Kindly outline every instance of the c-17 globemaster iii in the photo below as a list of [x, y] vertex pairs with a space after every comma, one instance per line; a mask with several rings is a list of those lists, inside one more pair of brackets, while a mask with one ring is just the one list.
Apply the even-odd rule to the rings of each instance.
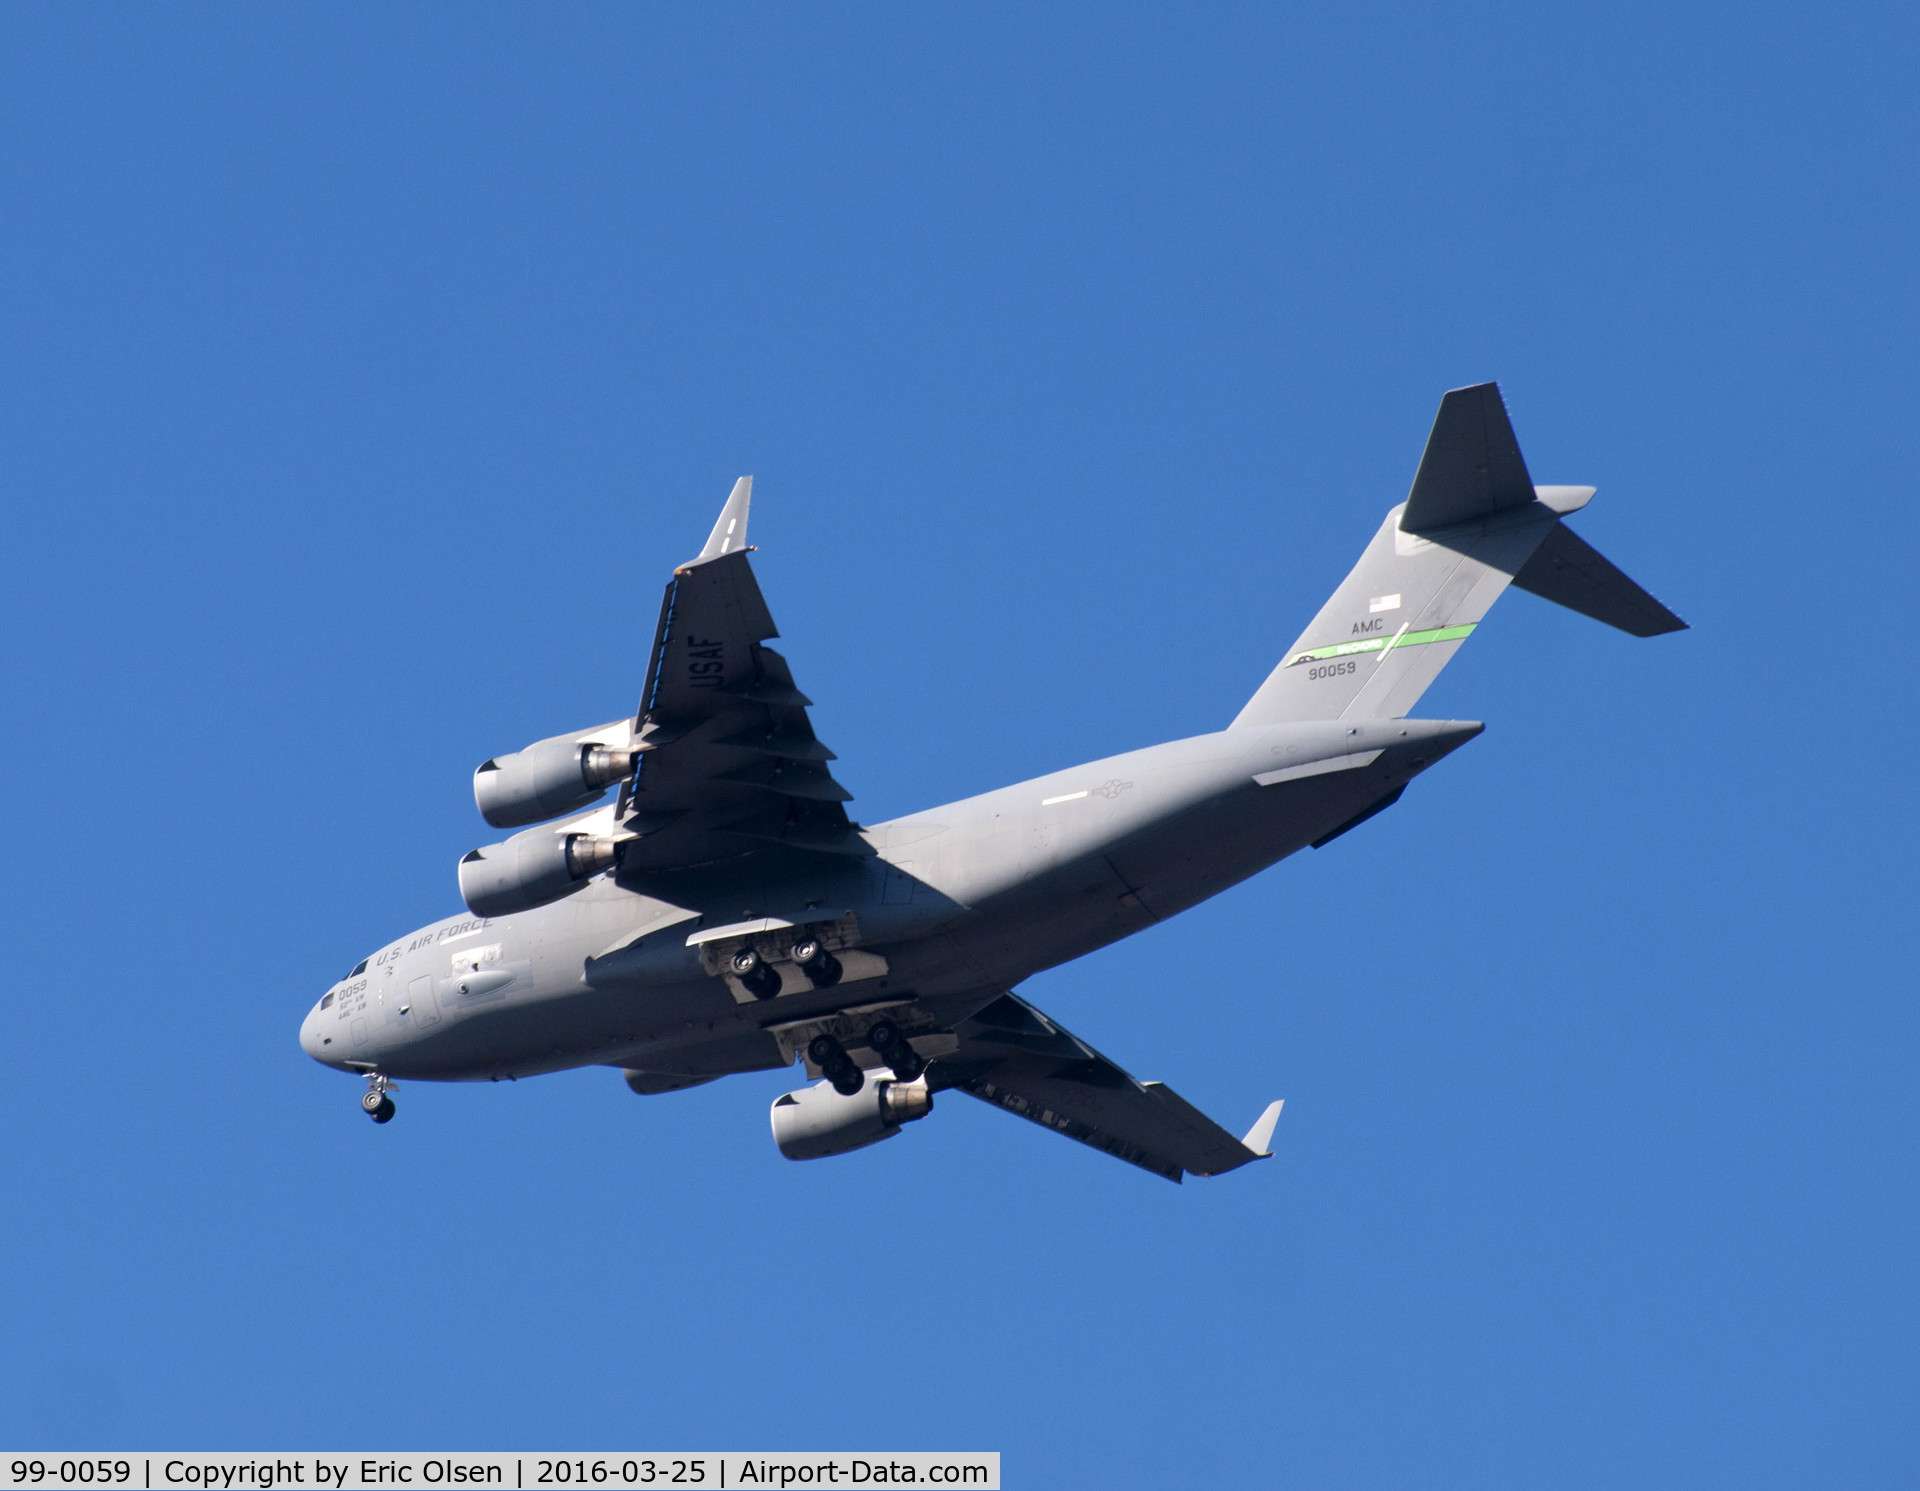
[[1565, 526], [1593, 488], [1533, 485], [1494, 383], [1446, 393], [1406, 501], [1390, 511], [1351, 572], [1225, 730], [1111, 757], [873, 826], [856, 823], [785, 658], [765, 644], [777, 633], [748, 561], [749, 477], [737, 482], [703, 550], [668, 582], [636, 715], [541, 741], [478, 767], [474, 795], [488, 824], [524, 831], [466, 854], [457, 871], [467, 911], [402, 938], [360, 962], [304, 1018], [301, 1047], [322, 1064], [366, 1076], [362, 1108], [379, 1124], [394, 1116], [393, 1082], [515, 1079], [588, 1065], [616, 1067], [636, 1094], [655, 1095], [804, 1060], [811, 1084], [773, 1102], [773, 1137], [793, 1160], [840, 1154], [896, 1135], [947, 1091], [967, 1093], [1169, 1179], [1221, 1173], [1266, 1156], [1280, 1102], [1236, 1138], [1158, 1082], [1141, 1082], [1015, 994], [1020, 981], [1166, 919], [1304, 848], [1322, 846], [1395, 803], [1412, 779], [1483, 730], [1478, 722], [1408, 719], [1410, 709], [1510, 583], [1641, 637], [1683, 629], [1685, 624]]

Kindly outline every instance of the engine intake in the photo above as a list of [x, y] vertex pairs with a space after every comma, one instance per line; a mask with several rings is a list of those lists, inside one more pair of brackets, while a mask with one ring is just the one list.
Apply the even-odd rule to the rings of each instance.
[[790, 1160], [805, 1160], [847, 1153], [898, 1135], [902, 1124], [927, 1116], [934, 1103], [926, 1081], [902, 1082], [869, 1071], [859, 1092], [844, 1096], [825, 1081], [777, 1098], [771, 1108], [772, 1132], [780, 1152]]
[[458, 872], [460, 889], [467, 906], [478, 917], [498, 917], [548, 904], [578, 889], [590, 876], [618, 864], [621, 841], [610, 838], [537, 829], [513, 836], [509, 840], [473, 850], [460, 861]]
[[[494, 827], [507, 828], [541, 822], [582, 808], [602, 798], [606, 787], [631, 775], [643, 749], [638, 747], [610, 745], [575, 735], [554, 737], [484, 762], [474, 773], [474, 798], [483, 818]], [[616, 737], [624, 736], [630, 726], [621, 720], [589, 734], [602, 733]]]

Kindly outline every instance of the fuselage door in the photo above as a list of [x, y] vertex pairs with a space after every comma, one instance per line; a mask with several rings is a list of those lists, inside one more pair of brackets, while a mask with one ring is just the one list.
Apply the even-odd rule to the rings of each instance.
[[425, 1028], [438, 1022], [440, 1018], [435, 991], [435, 980], [428, 975], [411, 980], [408, 989], [409, 1011], [416, 1028]]

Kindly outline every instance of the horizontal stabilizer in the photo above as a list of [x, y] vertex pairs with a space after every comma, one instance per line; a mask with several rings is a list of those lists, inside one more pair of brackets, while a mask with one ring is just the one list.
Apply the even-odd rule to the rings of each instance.
[[1536, 494], [1497, 385], [1490, 382], [1445, 393], [1415, 477], [1399, 526], [1410, 533], [1422, 533], [1489, 516], [1506, 509], [1524, 507], [1534, 502]]
[[1513, 585], [1640, 638], [1687, 629], [1687, 624], [1562, 523], [1556, 524], [1512, 580]]

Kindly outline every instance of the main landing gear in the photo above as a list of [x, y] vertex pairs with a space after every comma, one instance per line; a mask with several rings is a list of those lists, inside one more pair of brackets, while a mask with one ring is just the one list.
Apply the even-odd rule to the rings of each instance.
[[889, 1020], [881, 1019], [867, 1031], [866, 1042], [892, 1070], [898, 1080], [907, 1084], [916, 1080], [925, 1072], [925, 1062], [913, 1049], [896, 1026]]
[[806, 975], [816, 989], [829, 988], [838, 983], [842, 975], [842, 966], [820, 939], [809, 934], [794, 943], [790, 950], [790, 956]]
[[[896, 1025], [884, 1018], [869, 1028], [861, 1043], [875, 1051], [900, 1083], [913, 1083], [925, 1073], [926, 1063], [913, 1049]], [[807, 1045], [807, 1056], [840, 1094], [851, 1097], [861, 1091], [866, 1076], [834, 1035], [823, 1033], [814, 1037]]]
[[764, 1000], [778, 994], [782, 986], [781, 975], [775, 967], [765, 961], [756, 950], [750, 947], [743, 947], [733, 953], [729, 962], [730, 970], [755, 998]]
[[[727, 963], [728, 971], [757, 999], [764, 1000], [777, 996], [782, 990], [783, 982], [779, 969], [767, 961], [754, 947], [746, 946], [733, 952]], [[819, 938], [806, 933], [789, 948], [788, 955], [815, 989], [831, 988], [841, 980], [843, 967]]]
[[823, 1033], [814, 1037], [808, 1044], [807, 1054], [838, 1093], [844, 1096], [857, 1096], [864, 1084], [864, 1074], [833, 1035]]
[[377, 1124], [385, 1124], [395, 1116], [396, 1107], [389, 1093], [391, 1085], [390, 1079], [379, 1073], [368, 1073], [369, 1087], [360, 1100], [361, 1109]]

